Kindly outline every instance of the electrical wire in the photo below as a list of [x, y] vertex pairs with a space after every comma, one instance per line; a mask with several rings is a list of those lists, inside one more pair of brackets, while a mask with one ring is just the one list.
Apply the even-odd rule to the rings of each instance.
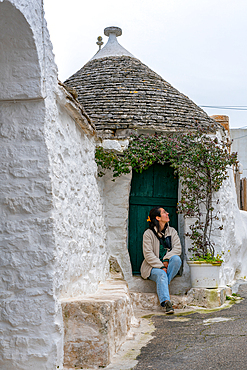
[[247, 110], [247, 106], [219, 106], [203, 105], [199, 105], [199, 107], [210, 108], [222, 109], [237, 110]]
[[233, 138], [232, 141], [239, 139], [240, 139], [247, 136], [247, 135], [245, 135], [235, 138]]

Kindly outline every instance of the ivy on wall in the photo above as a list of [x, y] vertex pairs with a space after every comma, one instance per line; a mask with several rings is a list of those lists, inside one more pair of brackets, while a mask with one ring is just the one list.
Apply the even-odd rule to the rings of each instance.
[[[201, 128], [197, 131], [189, 132], [178, 132], [170, 134], [161, 134], [143, 135], [133, 134], [130, 138], [130, 142], [128, 148], [122, 153], [118, 153], [112, 150], [106, 150], [101, 147], [96, 148], [96, 162], [100, 167], [99, 176], [103, 176], [106, 169], [113, 170], [113, 178], [129, 173], [132, 169], [138, 172], [142, 172], [155, 163], [163, 164], [169, 162], [179, 177], [182, 185], [181, 198], [178, 205], [178, 212], [182, 214], [186, 217], [193, 217], [195, 221], [190, 227], [190, 232], [186, 234], [190, 237], [192, 244], [191, 250], [195, 258], [214, 258], [214, 247], [211, 241], [211, 235], [214, 225], [214, 221], [219, 219], [213, 205], [213, 194], [219, 190], [223, 182], [227, 177], [227, 169], [233, 165], [237, 165], [237, 153], [230, 153], [231, 142], [226, 138], [219, 141], [215, 136], [209, 135]], [[222, 229], [223, 225], [217, 228]]]

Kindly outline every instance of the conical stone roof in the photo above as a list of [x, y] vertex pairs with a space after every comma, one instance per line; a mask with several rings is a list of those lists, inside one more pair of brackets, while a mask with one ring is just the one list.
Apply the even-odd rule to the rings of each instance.
[[173, 87], [161, 77], [140, 61], [132, 56], [115, 54], [105, 56], [104, 48], [98, 53], [102, 53], [102, 57], [97, 57], [97, 54], [85, 65], [77, 72], [64, 82], [65, 84], [76, 89], [79, 101], [83, 106], [90, 117], [93, 121], [99, 134], [104, 137], [110, 137], [114, 136], [125, 137], [129, 135], [129, 131], [133, 129], [142, 129], [156, 131], [156, 132], [195, 129], [200, 125], [209, 131], [216, 131], [220, 126], [192, 101]]

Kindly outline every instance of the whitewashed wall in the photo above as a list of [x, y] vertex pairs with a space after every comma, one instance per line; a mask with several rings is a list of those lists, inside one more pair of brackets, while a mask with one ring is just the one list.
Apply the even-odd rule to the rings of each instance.
[[56, 247], [56, 256], [55, 265], [56, 273], [55, 284], [56, 294], [60, 297], [72, 297], [95, 292], [100, 281], [105, 280], [108, 266], [108, 256], [105, 245], [105, 232], [102, 202], [97, 183], [97, 166], [94, 159], [95, 145], [95, 138], [85, 134], [68, 114], [63, 107], [57, 104], [58, 114], [55, 119], [48, 122], [46, 128], [46, 139], [49, 151], [53, 200], [54, 207], [53, 214], [55, 223], [54, 232]]
[[[1, 285], [0, 308], [1, 312], [0, 333], [0, 369], [51, 369], [61, 365], [61, 344], [61, 331], [56, 324], [57, 306], [53, 291], [54, 238], [53, 231], [53, 221], [51, 217], [52, 201], [51, 184], [48, 171], [49, 163], [48, 153], [44, 137], [45, 113], [45, 103], [41, 96], [43, 79], [42, 58], [38, 53], [31, 25], [42, 35], [42, 10], [41, 1], [4, 1], [0, 1], [1, 72], [0, 131], [0, 151], [1, 155], [0, 168], [1, 184], [0, 188], [1, 262]], [[39, 44], [43, 46], [42, 37]]]
[[63, 323], [59, 298], [66, 296], [82, 295], [96, 290], [99, 282], [105, 279], [108, 265], [105, 247], [105, 237], [102, 206], [96, 179], [96, 166], [94, 159], [95, 139], [91, 136], [92, 130], [83, 130], [79, 127], [80, 113], [75, 112], [75, 118], [66, 104], [61, 101], [61, 95], [66, 103], [66, 95], [57, 82], [57, 71], [48, 34], [43, 17], [42, 0], [4, 1], [0, 0], [0, 37], [2, 42], [0, 71], [1, 77], [0, 116], [0, 243], [1, 251], [0, 258], [1, 280], [0, 307], [0, 368], [5, 370], [14, 369], [30, 369], [49, 370], [63, 367]]
[[[211, 239], [214, 244], [215, 254], [221, 255], [224, 262], [221, 267], [220, 286], [232, 285], [237, 279], [242, 279], [247, 277], [247, 212], [238, 210], [236, 191], [234, 180], [233, 168], [228, 168], [228, 177], [223, 183], [221, 188], [218, 192], [214, 194], [214, 207], [219, 219], [218, 221], [214, 221], [214, 225], [211, 236]], [[188, 259], [190, 256], [188, 249], [191, 244], [189, 238], [186, 237], [185, 242]], [[193, 220], [186, 219], [185, 224], [185, 230], [189, 232], [189, 226]], [[217, 136], [220, 141], [222, 133], [218, 131]], [[217, 228], [221, 226], [223, 226], [222, 231]]]
[[102, 191], [102, 198], [104, 202], [104, 210], [107, 240], [107, 247], [108, 253], [116, 258], [123, 272], [125, 280], [131, 285], [133, 277], [132, 276], [132, 271], [128, 249], [128, 225], [129, 203], [130, 184], [131, 182], [132, 174], [123, 175], [113, 181], [112, 172], [108, 171], [103, 177], [98, 179], [99, 185]]
[[52, 202], [51, 185], [47, 169], [49, 164], [48, 154], [43, 135], [44, 117], [44, 104], [40, 102], [24, 102], [20, 103], [1, 103], [0, 136], [1, 170], [0, 202], [1, 252], [0, 256], [1, 280], [1, 311], [0, 334], [1, 338], [0, 353], [0, 369], [29, 369], [33, 368], [46, 369], [51, 369], [55, 366], [58, 348], [56, 348], [58, 331], [55, 323], [56, 311], [56, 304], [53, 292], [53, 273], [54, 249], [53, 222], [51, 216]]
[[243, 211], [240, 211], [237, 205], [237, 201], [234, 181], [233, 170], [229, 168], [229, 177], [223, 184], [219, 192], [215, 196], [220, 199], [218, 207], [219, 213], [219, 217], [218, 226], [223, 225], [223, 231], [218, 230], [214, 232], [212, 236], [215, 244], [216, 253], [223, 253], [223, 258], [224, 262], [221, 271], [221, 285], [232, 284], [234, 280], [247, 277], [247, 212]]

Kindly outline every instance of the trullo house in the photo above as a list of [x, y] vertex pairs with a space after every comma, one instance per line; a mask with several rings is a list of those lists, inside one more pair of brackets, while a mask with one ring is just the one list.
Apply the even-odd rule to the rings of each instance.
[[[174, 211], [181, 185], [173, 177], [169, 167], [154, 166], [140, 177], [135, 173], [119, 177], [114, 183], [110, 173], [98, 179], [94, 152], [97, 144], [120, 151], [127, 146], [131, 129], [136, 129], [140, 132], [164, 132], [195, 128], [198, 123], [214, 130], [219, 135], [223, 134], [221, 127], [196, 105], [118, 44], [117, 39], [122, 30], [115, 27], [105, 29], [110, 41], [89, 62], [63, 84], [59, 83], [50, 40], [44, 17], [43, 0], [0, 0], [1, 71], [0, 108], [0, 177], [1, 181], [0, 192], [1, 291], [0, 296], [0, 368], [5, 369], [35, 369], [44, 370], [98, 366], [106, 366], [125, 339], [134, 321], [130, 292], [153, 291], [153, 287], [138, 276], [141, 228], [146, 226], [146, 213], [152, 202], [156, 201], [169, 208], [173, 225], [178, 229], [186, 256], [187, 246], [183, 236], [186, 225], [182, 217], [178, 217]], [[229, 169], [229, 177], [224, 183], [220, 192], [219, 212], [225, 230], [214, 236], [217, 250], [229, 250], [221, 274], [222, 286], [245, 274], [246, 213], [238, 211], [232, 173]], [[154, 185], [156, 173], [163, 176], [167, 184], [173, 182], [169, 189], [170, 201], [164, 192], [156, 193], [158, 199], [150, 199], [150, 193], [138, 194], [142, 182]], [[172, 287], [174, 293], [184, 292], [190, 288], [189, 268], [184, 261], [183, 275], [176, 278]], [[131, 236], [136, 225], [130, 218], [133, 213], [140, 214], [140, 227], [137, 234], [138, 251], [133, 253]], [[109, 273], [109, 259], [114, 269], [124, 277], [114, 280]], [[71, 87], [77, 91], [78, 97], [71, 91]]]

